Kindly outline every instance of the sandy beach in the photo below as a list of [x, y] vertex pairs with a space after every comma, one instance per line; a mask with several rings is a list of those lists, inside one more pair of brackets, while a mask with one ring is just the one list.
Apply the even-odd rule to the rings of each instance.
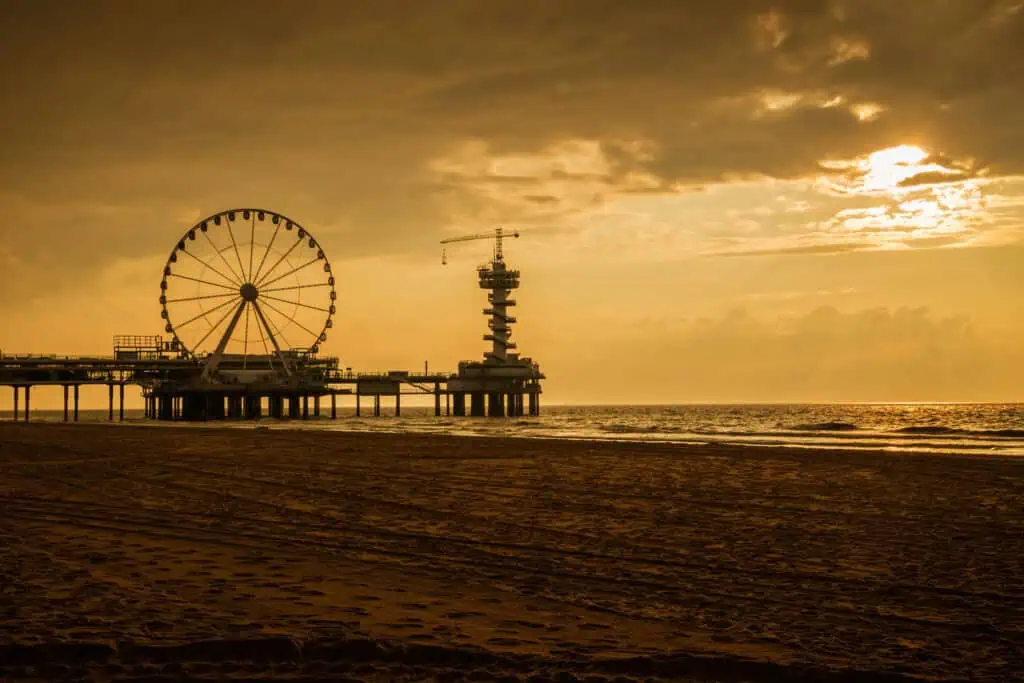
[[56, 678], [107, 681], [283, 678], [306, 681], [648, 681], [795, 681], [1012, 680], [1024, 677], [1024, 460], [976, 456], [883, 454], [808, 450], [244, 429], [8, 424], [0, 425], [0, 679]]

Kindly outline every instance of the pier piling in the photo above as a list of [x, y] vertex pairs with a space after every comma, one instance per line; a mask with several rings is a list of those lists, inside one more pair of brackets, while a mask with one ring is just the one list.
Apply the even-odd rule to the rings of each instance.
[[470, 417], [485, 417], [485, 396], [483, 392], [471, 392], [470, 396], [471, 398]]

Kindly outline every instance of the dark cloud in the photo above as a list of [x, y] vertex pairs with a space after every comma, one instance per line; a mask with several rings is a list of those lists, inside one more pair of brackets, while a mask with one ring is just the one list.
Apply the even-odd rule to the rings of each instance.
[[916, 174], [905, 179], [899, 182], [898, 186], [904, 188], [918, 188], [924, 186], [960, 182], [977, 176], [971, 173], [962, 171], [930, 171]]

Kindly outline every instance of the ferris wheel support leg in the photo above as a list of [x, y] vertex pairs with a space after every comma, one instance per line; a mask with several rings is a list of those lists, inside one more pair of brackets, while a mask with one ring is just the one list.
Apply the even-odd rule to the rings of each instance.
[[243, 300], [238, 306], [224, 334], [220, 340], [214, 352], [206, 362], [202, 375], [202, 381], [211, 381], [213, 378], [220, 363], [225, 349], [243, 312], [246, 307], [248, 302]]
[[290, 377], [292, 373], [290, 365], [282, 352], [276, 338], [257, 301], [253, 300], [252, 304], [259, 320], [271, 341], [282, 365], [286, 376]]

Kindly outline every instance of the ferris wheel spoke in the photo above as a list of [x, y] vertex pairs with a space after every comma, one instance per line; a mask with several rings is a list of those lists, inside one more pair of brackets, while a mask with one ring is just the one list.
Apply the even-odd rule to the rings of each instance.
[[331, 287], [330, 283], [315, 283], [317, 284], [298, 285], [294, 286], [282, 287], [267, 289], [260, 289], [261, 293], [270, 292], [278, 292], [311, 288]]
[[186, 254], [228, 282], [240, 287], [240, 283], [234, 279], [223, 274], [222, 272], [215, 268], [204, 260], [187, 251], [181, 251]]
[[330, 314], [330, 310], [327, 308], [320, 307], [302, 303], [298, 301], [290, 301], [288, 300], [266, 295], [261, 293], [261, 298], [267, 299], [290, 305], [294, 305]]
[[[182, 323], [175, 326], [177, 330], [183, 327], [220, 309], [233, 303], [233, 301], [226, 301], [208, 310], [204, 311]], [[197, 348], [200, 344], [196, 344]]]
[[186, 297], [166, 300], [166, 304], [173, 303], [195, 301], [208, 299], [229, 297], [238, 296], [238, 292], [231, 292], [222, 294], [208, 295], [193, 297]]
[[[221, 324], [234, 312], [238, 315], [241, 311], [237, 308], [229, 308], [224, 314], [207, 332], [200, 340], [195, 343], [194, 348], [198, 349]], [[239, 305], [244, 306], [246, 302], [243, 298]], [[216, 309], [211, 309], [208, 313]]]
[[216, 283], [201, 279], [174, 273], [170, 273], [169, 276], [188, 280], [212, 286], [231, 290], [237, 295], [237, 287], [233, 287], [222, 284]]
[[250, 242], [249, 267], [249, 272], [248, 281], [251, 282], [253, 273], [253, 264], [254, 240], [254, 235], [256, 215], [254, 211], [251, 219]]
[[276, 269], [291, 253], [294, 249], [302, 243], [302, 239], [299, 239], [278, 259], [270, 269], [263, 274], [261, 280], [254, 284], [258, 287], [262, 285], [264, 280], [270, 276]]
[[259, 264], [257, 268], [255, 278], [252, 280], [258, 280], [267, 257], [271, 249], [281, 227], [282, 221], [279, 220], [272, 235], [271, 239], [266, 248]]
[[240, 286], [243, 282], [243, 278], [237, 274], [235, 272], [230, 264], [225, 257], [222, 250], [212, 241], [207, 232], [202, 232], [211, 246], [220, 258], [227, 268], [227, 270], [236, 278], [235, 283]]
[[319, 339], [319, 335], [303, 325], [294, 318], [295, 317], [290, 316], [268, 302], [266, 302], [266, 305], [273, 310], [290, 321], [297, 326], [313, 336], [314, 342]]
[[272, 284], [313, 264], [319, 261], [319, 257], [316, 257], [311, 260], [273, 279], [268, 282], [262, 284], [267, 285]]
[[238, 263], [240, 271], [244, 277], [245, 270], [241, 258], [240, 254], [231, 226], [232, 221], [229, 219], [224, 221], [228, 229], [232, 244]]

